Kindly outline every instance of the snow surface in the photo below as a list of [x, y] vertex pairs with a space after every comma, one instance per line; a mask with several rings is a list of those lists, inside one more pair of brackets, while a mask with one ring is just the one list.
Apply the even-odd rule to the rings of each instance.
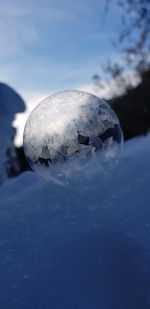
[[63, 187], [46, 182], [31, 172], [25, 173], [18, 177], [8, 181], [0, 187], [0, 309], [25, 309], [108, 309], [146, 309], [150, 308], [150, 187], [150, 135], [132, 140], [125, 144], [124, 154], [117, 167], [109, 174], [99, 174], [87, 179], [81, 175], [67, 186]]

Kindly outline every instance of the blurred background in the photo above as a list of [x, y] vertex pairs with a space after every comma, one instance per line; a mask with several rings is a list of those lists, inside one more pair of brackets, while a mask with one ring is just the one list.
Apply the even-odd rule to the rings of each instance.
[[81, 89], [92, 93], [107, 100], [118, 115], [123, 131], [125, 140], [140, 135], [147, 134], [150, 126], [150, 0], [86, 0], [73, 2], [68, 0], [31, 0], [0, 1], [0, 57], [1, 61], [0, 72], [0, 177], [0, 184], [10, 177], [18, 175], [29, 168], [24, 155], [22, 146], [24, 125], [30, 112], [41, 100], [55, 92], [73, 89]]

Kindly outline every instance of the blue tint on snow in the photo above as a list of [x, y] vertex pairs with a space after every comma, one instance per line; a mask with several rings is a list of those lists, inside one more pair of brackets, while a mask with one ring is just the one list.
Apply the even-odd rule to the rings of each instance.
[[118, 166], [109, 174], [104, 175], [100, 174], [88, 179], [83, 179], [82, 175], [65, 187], [54, 185], [39, 179], [34, 173], [28, 172], [4, 184], [0, 189], [0, 309], [8, 309], [50, 309], [146, 309], [150, 308], [150, 211], [149, 206], [150, 202], [150, 134], [149, 136], [132, 140], [126, 144], [124, 154]]

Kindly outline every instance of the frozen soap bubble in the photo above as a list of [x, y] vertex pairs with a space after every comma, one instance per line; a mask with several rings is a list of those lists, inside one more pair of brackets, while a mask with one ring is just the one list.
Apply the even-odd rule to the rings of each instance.
[[109, 105], [103, 100], [89, 93], [81, 91], [65, 91], [48, 97], [39, 104], [31, 113], [27, 121], [24, 132], [24, 148], [25, 154], [32, 168], [39, 174], [45, 178], [60, 182], [73, 177], [81, 170], [84, 173], [90, 174], [94, 171], [102, 170], [107, 162], [115, 162], [121, 148], [123, 137], [118, 118]]

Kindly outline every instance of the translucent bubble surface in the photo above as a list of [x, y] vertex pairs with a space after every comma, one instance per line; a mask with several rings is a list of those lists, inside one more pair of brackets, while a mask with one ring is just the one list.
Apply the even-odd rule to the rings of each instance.
[[81, 170], [87, 174], [97, 170], [102, 169], [106, 162], [114, 162], [118, 156], [123, 142], [123, 137], [118, 118], [109, 105], [103, 100], [91, 94], [81, 91], [66, 91], [64, 92], [55, 94], [42, 101], [31, 113], [27, 121], [24, 132], [24, 148], [25, 154], [32, 168], [40, 175], [47, 179], [54, 179], [57, 181], [63, 181], [72, 177]]

